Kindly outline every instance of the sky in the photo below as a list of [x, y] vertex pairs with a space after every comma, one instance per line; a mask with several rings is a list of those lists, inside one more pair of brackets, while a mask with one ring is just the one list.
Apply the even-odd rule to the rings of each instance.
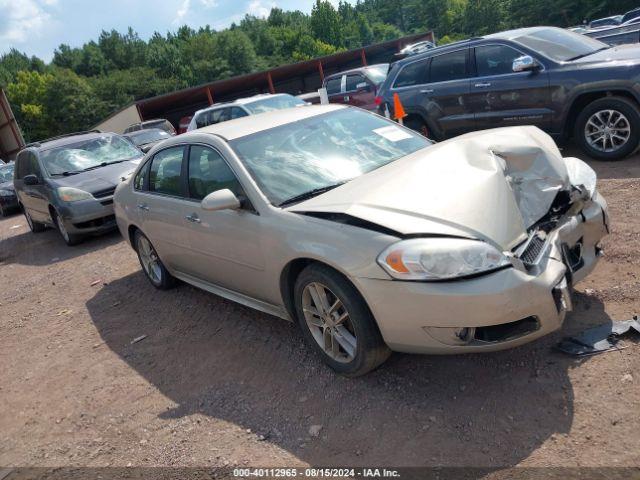
[[[241, 20], [247, 13], [262, 17], [267, 16], [272, 6], [288, 10], [299, 10], [309, 13], [315, 0], [101, 0], [0, 0], [0, 54], [15, 48], [30, 55], [35, 55], [48, 62], [52, 59], [54, 50], [62, 43], [78, 47], [92, 39], [96, 41], [101, 31], [115, 29], [124, 33], [130, 25], [145, 41], [156, 31], [164, 34], [185, 24], [196, 29], [207, 24], [216, 29], [221, 29]], [[337, 6], [339, 0], [330, 0]]]

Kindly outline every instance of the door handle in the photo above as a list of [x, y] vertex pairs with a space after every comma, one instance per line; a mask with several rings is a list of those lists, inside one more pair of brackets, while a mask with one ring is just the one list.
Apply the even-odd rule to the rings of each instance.
[[146, 211], [149, 211], [149, 207], [145, 204], [138, 204], [137, 207], [138, 209]]
[[193, 214], [194, 215], [189, 215], [185, 217], [188, 221], [195, 223], [201, 223], [201, 221], [197, 215]]
[[422, 89], [421, 88], [420, 93], [426, 94], [430, 94], [435, 92], [434, 91], [433, 89]]
[[491, 83], [476, 83], [474, 86], [477, 88], [483, 88], [490, 87], [491, 85]]

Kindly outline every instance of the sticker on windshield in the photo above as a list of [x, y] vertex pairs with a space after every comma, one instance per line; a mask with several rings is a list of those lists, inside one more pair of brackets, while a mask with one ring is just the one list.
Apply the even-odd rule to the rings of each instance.
[[388, 140], [393, 142], [397, 142], [403, 140], [412, 138], [411, 134], [398, 127], [392, 125], [372, 130], [373, 132], [383, 137]]

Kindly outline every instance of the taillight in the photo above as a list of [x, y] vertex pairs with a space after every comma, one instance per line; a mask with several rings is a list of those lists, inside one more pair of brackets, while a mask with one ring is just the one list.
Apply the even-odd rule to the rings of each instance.
[[380, 106], [383, 102], [383, 98], [380, 96], [376, 96], [374, 101], [377, 106]]

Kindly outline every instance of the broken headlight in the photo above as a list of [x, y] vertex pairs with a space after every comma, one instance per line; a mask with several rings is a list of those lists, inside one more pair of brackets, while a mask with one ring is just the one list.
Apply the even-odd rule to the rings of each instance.
[[452, 238], [424, 238], [400, 241], [386, 248], [378, 257], [378, 263], [394, 278], [404, 280], [424, 280], [428, 281], [453, 279], [487, 272], [498, 269], [511, 264], [508, 258], [496, 248], [482, 241]]

